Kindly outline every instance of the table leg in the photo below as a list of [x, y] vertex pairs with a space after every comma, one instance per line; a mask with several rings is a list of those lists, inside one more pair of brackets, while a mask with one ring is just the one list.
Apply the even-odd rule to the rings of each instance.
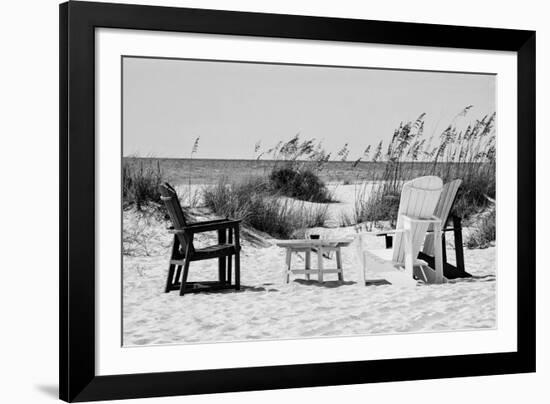
[[284, 281], [285, 283], [289, 283], [290, 274], [291, 268], [291, 258], [292, 252], [290, 248], [287, 248], [286, 251], [286, 268], [284, 277]]
[[363, 237], [365, 237], [361, 235], [356, 238], [354, 242], [356, 250], [356, 258], [358, 261], [358, 266], [360, 273], [358, 285], [363, 287], [366, 285], [365, 264], [365, 258], [363, 248]]
[[317, 249], [318, 263], [318, 280], [319, 282], [323, 282], [323, 272], [324, 268], [323, 263], [323, 250], [321, 246], [320, 245]]
[[337, 269], [339, 269], [338, 275], [338, 279], [339, 281], [343, 281], [344, 280], [343, 275], [342, 259], [341, 254], [341, 249], [339, 246], [336, 250], [336, 255]]

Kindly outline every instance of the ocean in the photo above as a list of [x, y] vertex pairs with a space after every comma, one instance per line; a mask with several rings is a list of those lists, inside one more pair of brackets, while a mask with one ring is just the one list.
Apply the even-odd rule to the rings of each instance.
[[[276, 165], [282, 167], [289, 162], [280, 160], [208, 159], [123, 157], [123, 163], [130, 165], [139, 165], [146, 169], [151, 168], [155, 169], [160, 168], [165, 179], [175, 185], [188, 184], [190, 179], [192, 184], [213, 184], [223, 179], [237, 180], [253, 176], [267, 176]], [[352, 161], [329, 161], [316, 171], [321, 179], [327, 183], [354, 183], [379, 179], [383, 174], [387, 166], [387, 162], [362, 162], [356, 163]], [[402, 170], [411, 178], [424, 175], [433, 168], [433, 163], [417, 162], [402, 163]], [[308, 161], [300, 161], [296, 163], [316, 168], [317, 163]], [[438, 163], [437, 170], [448, 169], [451, 163]]]

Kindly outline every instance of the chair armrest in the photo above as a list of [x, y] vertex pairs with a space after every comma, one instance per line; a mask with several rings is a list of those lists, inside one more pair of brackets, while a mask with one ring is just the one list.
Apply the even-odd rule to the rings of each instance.
[[[396, 231], [397, 230], [392, 230], [388, 231], [382, 232], [377, 232], [375, 233], [377, 237], [378, 236], [392, 237], [395, 235]], [[441, 230], [444, 232], [454, 231], [454, 228], [452, 227], [445, 227], [447, 228]], [[426, 233], [428, 234], [432, 234], [433, 232], [433, 230], [427, 230]]]
[[[396, 232], [400, 232], [401, 231], [391, 230], [387, 230], [389, 231], [377, 232], [376, 231], [376, 236], [384, 236], [386, 239], [386, 248], [391, 248], [392, 244], [391, 243], [391, 239], [395, 236]], [[452, 231], [454, 232], [456, 228], [460, 229], [460, 218], [456, 217], [458, 218], [453, 217], [454, 221], [454, 222], [453, 226], [449, 226], [441, 230], [443, 233]], [[428, 230], [427, 229], [426, 234], [432, 234], [435, 232], [432, 230]], [[389, 244], [388, 240], [390, 240]]]
[[204, 232], [217, 230], [221, 230], [231, 228], [235, 228], [239, 226], [241, 220], [225, 220], [221, 222], [201, 224], [196, 224], [192, 226], [188, 226], [184, 229], [191, 234]]
[[204, 232], [208, 231], [221, 230], [229, 228], [235, 228], [240, 224], [241, 220], [230, 220], [224, 219], [220, 221], [207, 221], [209, 222], [198, 223], [179, 229], [168, 228], [168, 232], [172, 234], [182, 234], [186, 233], [190, 235], [196, 233]]
[[223, 219], [216, 219], [207, 221], [192, 223], [188, 224], [186, 227], [192, 227], [209, 224], [220, 223], [230, 221], [235, 221], [235, 220], [227, 218]]
[[404, 219], [406, 221], [414, 223], [437, 223], [441, 224], [441, 219], [435, 216], [423, 217], [415, 217], [407, 215], [401, 215]]
[[377, 237], [393, 235], [397, 233], [401, 233], [404, 231], [401, 229], [395, 229], [397, 230], [393, 230], [385, 232], [360, 232], [355, 234], [356, 237], [363, 236]]
[[191, 234], [189, 230], [186, 228], [182, 229], [178, 229], [168, 228], [168, 233], [173, 234], [183, 234], [188, 233], [186, 234]]
[[379, 237], [382, 236], [390, 237], [394, 235], [395, 235], [396, 232], [400, 232], [397, 230], [389, 230], [387, 231], [375, 232], [375, 235]]
[[[452, 227], [447, 227], [443, 229], [440, 231], [445, 232], [454, 231], [454, 228]], [[428, 230], [427, 229], [426, 234], [432, 234], [433, 232], [433, 230]]]

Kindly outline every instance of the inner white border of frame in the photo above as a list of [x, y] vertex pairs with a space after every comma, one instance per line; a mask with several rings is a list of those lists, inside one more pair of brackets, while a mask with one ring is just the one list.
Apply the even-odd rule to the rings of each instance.
[[[336, 42], [157, 32], [96, 28], [96, 374], [100, 375], [311, 363], [517, 351], [517, 274], [517, 87], [517, 55], [512, 52], [478, 51], [439, 48], [361, 44]], [[304, 339], [291, 340], [159, 346], [126, 348], [121, 346], [121, 207], [121, 55], [128, 55], [269, 62], [471, 72], [497, 73], [497, 260], [498, 264], [497, 287], [497, 328], [492, 330]]]

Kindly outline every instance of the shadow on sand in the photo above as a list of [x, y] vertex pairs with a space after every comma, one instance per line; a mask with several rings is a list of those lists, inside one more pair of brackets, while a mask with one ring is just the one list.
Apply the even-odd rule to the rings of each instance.
[[292, 281], [301, 285], [310, 286], [329, 288], [335, 288], [343, 286], [347, 286], [356, 284], [356, 282], [350, 281], [325, 281], [321, 283], [316, 280], [295, 279]]
[[202, 294], [230, 294], [234, 293], [253, 292], [279, 292], [279, 289], [269, 288], [270, 283], [266, 283], [261, 286], [254, 286], [240, 285], [240, 290], [230, 289], [223, 289], [219, 290], [207, 291], [199, 292]]
[[484, 275], [480, 276], [472, 275], [471, 277], [463, 278], [459, 278], [453, 279], [448, 281], [448, 283], [462, 283], [483, 282], [492, 282], [496, 281], [496, 276], [493, 274], [487, 274], [489, 275]]

